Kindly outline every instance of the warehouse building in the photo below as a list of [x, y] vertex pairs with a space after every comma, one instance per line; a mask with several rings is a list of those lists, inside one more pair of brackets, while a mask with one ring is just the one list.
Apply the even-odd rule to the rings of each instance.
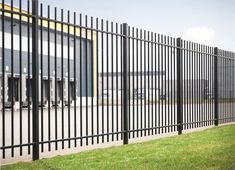
[[[184, 99], [193, 100], [200, 100], [208, 98], [213, 98], [212, 88], [210, 88], [209, 81], [204, 79], [196, 79], [192, 80], [183, 80], [183, 97]], [[176, 100], [177, 98], [177, 80], [165, 80], [167, 81], [163, 81], [163, 84], [161, 89], [160, 90], [160, 99], [165, 100]]]
[[[161, 83], [162, 76], [165, 76], [165, 71], [152, 71], [142, 72], [138, 71], [140, 72], [130, 72], [128, 76], [129, 80], [130, 100], [137, 99], [144, 99], [146, 98], [150, 100], [158, 100], [159, 94], [159, 90], [162, 84]], [[120, 100], [121, 99], [122, 83], [122, 76], [121, 72], [114, 72], [113, 74], [109, 72], [110, 73], [104, 72], [106, 73], [99, 73], [99, 86], [98, 88], [100, 93], [99, 94], [100, 98], [105, 97], [103, 98], [108, 98], [111, 100], [112, 98]]]
[[[88, 30], [86, 35], [84, 29], [80, 34], [80, 29], [71, 26], [63, 25], [63, 30], [61, 24], [57, 23], [55, 31], [55, 23], [51, 22], [48, 28], [48, 21], [44, 20], [40, 23], [39, 21], [39, 97], [40, 105], [47, 106], [49, 98], [52, 106], [56, 104], [60, 105], [63, 97], [64, 103], [65, 104], [73, 103], [75, 98], [89, 96], [87, 97], [96, 96], [96, 89], [90, 82], [96, 82], [96, 72], [92, 68], [92, 63], [96, 63], [96, 52], [95, 38], [91, 39], [91, 32]], [[28, 32], [28, 18], [23, 16], [21, 23], [21, 48], [20, 45], [20, 22], [18, 14], [13, 16], [13, 26], [11, 23], [11, 17], [9, 13], [5, 13], [4, 22], [4, 35], [5, 41], [2, 43], [2, 27], [0, 27], [0, 75], [1, 99], [1, 106], [2, 104], [2, 96], [5, 95], [5, 106], [9, 107], [13, 104], [16, 110], [19, 106], [21, 90], [22, 102], [23, 106], [26, 106], [31, 99], [32, 95], [32, 54], [31, 23], [29, 27], [30, 32]], [[55, 86], [57, 86], [57, 103], [55, 97]], [[2, 54], [2, 45], [4, 42], [4, 56]], [[5, 9], [10, 10], [10, 6], [5, 5]], [[5, 94], [3, 94], [3, 83], [5, 87]], [[3, 68], [4, 72], [5, 82], [3, 82]], [[4, 69], [2, 62], [3, 56], [4, 58]], [[76, 66], [74, 70], [75, 59], [76, 57]], [[13, 34], [11, 34], [11, 28], [13, 28]], [[68, 98], [69, 94], [68, 93], [70, 90], [70, 99]], [[55, 34], [56, 36], [56, 47], [55, 44]], [[74, 41], [76, 44], [74, 51]], [[2, 18], [1, 16], [0, 23], [2, 23]], [[85, 76], [88, 80], [84, 81]], [[76, 90], [74, 87], [76, 81]], [[16, 7], [14, 10], [19, 11]], [[74, 55], [75, 49], [77, 53]], [[22, 51], [20, 54], [20, 47]], [[22, 76], [19, 75], [21, 71]], [[80, 55], [80, 49], [82, 50]], [[22, 58], [20, 63], [20, 57]]]
[[232, 60], [227, 60], [229, 59], [223, 60], [223, 61], [219, 59], [218, 62], [218, 98], [221, 99], [235, 99], [235, 74], [234, 76], [235, 68], [235, 62]]

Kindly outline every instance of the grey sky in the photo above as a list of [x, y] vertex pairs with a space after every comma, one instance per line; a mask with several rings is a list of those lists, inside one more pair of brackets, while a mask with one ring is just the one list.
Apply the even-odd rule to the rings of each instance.
[[160, 33], [176, 37], [180, 36], [185, 39], [199, 42], [229, 50], [235, 51], [235, 24], [234, 20], [235, 14], [235, 0], [159, 0], [87, 0], [40, 0], [46, 5], [56, 6], [59, 8], [69, 9], [76, 12], [121, 23], [126, 22], [131, 26], [141, 28], [158, 33]]
[[38, 0], [45, 5], [51, 5], [51, 7], [57, 7], [66, 10], [76, 11], [78, 13], [86, 14], [90, 16], [98, 17], [103, 19], [120, 23], [126, 22], [131, 26], [140, 28], [157, 33], [159, 33], [175, 37], [181, 37], [184, 39], [213, 46], [217, 46], [222, 49], [233, 51], [235, 51], [235, 24], [234, 20], [235, 16], [235, 0]]

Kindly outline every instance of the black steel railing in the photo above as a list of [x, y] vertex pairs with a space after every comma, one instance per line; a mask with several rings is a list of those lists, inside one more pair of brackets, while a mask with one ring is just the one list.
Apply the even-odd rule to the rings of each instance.
[[208, 46], [131, 27], [126, 24], [120, 24], [82, 15], [72, 14], [68, 11], [53, 9], [49, 6], [45, 9], [42, 3], [38, 6], [38, 0], [27, 1], [27, 5], [17, 0], [17, 5], [11, 0], [10, 6], [2, 0], [1, 7], [1, 91], [1, 149], [3, 159], [25, 155], [32, 155], [34, 161], [39, 159], [41, 153], [72, 148], [119, 141], [125, 144], [136, 138], [174, 132], [181, 134], [184, 130], [221, 124], [235, 121], [235, 53]]

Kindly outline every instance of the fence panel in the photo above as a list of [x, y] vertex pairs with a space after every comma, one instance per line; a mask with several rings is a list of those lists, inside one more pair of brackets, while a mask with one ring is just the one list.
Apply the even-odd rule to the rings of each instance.
[[215, 56], [214, 53], [214, 49], [211, 47], [199, 44], [186, 41], [183, 41], [183, 81], [184, 111], [183, 115], [184, 129], [194, 128], [213, 125], [215, 116], [214, 115], [214, 72], [215, 70], [213, 66]]
[[234, 111], [235, 101], [235, 94], [234, 90], [235, 82], [234, 67], [235, 69], [234, 61], [235, 63], [234, 53], [223, 50], [219, 50], [218, 53], [218, 99], [218, 103], [219, 111], [218, 109], [219, 115], [219, 122], [220, 124], [232, 122], [234, 121], [234, 116], [235, 109]]
[[0, 122], [2, 159], [9, 159], [27, 155], [35, 160], [52, 152], [103, 144], [114, 142], [127, 144], [138, 138], [176, 132], [180, 134], [185, 130], [226, 123], [235, 122], [235, 58], [234, 53], [177, 38], [159, 34], [117, 23], [66, 11], [41, 4], [37, 7], [37, 1], [24, 3], [11, 0], [9, 5], [2, 0], [1, 6], [1, 31], [0, 35], [1, 43], [1, 73], [0, 77], [1, 91], [1, 103]]

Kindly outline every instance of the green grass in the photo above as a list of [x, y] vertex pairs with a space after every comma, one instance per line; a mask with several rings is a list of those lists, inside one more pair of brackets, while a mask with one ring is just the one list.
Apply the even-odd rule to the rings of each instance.
[[186, 169], [219, 169], [224, 170], [235, 169], [235, 125], [229, 125], [225, 126], [217, 127], [200, 132], [196, 132], [179, 136], [164, 138], [147, 142], [103, 149], [99, 149], [65, 156], [59, 156], [49, 159], [43, 159], [38, 161], [25, 163], [19, 163], [12, 165], [2, 167], [2, 170], [11, 169], [46, 169], [76, 169], [80, 170], [87, 169], [108, 169], [106, 170], [115, 169], [121, 170], [128, 169], [140, 170], [157, 169], [177, 169], [181, 170]]

